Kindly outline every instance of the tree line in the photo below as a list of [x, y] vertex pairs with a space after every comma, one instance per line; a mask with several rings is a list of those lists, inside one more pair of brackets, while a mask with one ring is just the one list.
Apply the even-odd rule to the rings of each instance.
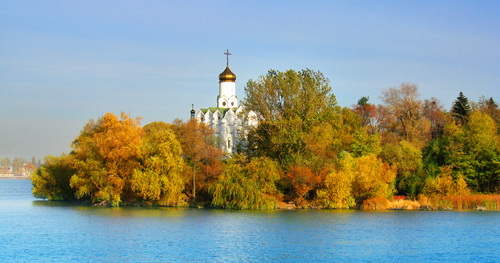
[[32, 177], [33, 193], [36, 197], [54, 200], [77, 200], [92, 203], [160, 205], [165, 206], [206, 206], [236, 209], [272, 209], [286, 202], [305, 207], [315, 206], [326, 208], [352, 208], [361, 206], [364, 201], [375, 198], [390, 199], [396, 194], [414, 198], [426, 196], [468, 195], [472, 193], [498, 193], [500, 172], [500, 110], [493, 98], [482, 98], [477, 102], [470, 102], [461, 91], [450, 110], [446, 110], [437, 98], [420, 100], [417, 84], [407, 83], [381, 91], [382, 105], [371, 104], [368, 97], [362, 97], [351, 108], [338, 106], [329, 81], [321, 72], [306, 69], [299, 71], [290, 70], [283, 72], [272, 70], [255, 80], [249, 80], [245, 88], [244, 108], [256, 112], [259, 120], [257, 127], [246, 127], [248, 131], [238, 147], [238, 153], [227, 157], [220, 150], [212, 129], [194, 120], [185, 122], [177, 120], [172, 123], [154, 122], [141, 127], [139, 118], [134, 119], [122, 113], [120, 117], [108, 113], [96, 120], [90, 120], [71, 145], [72, 151], [59, 157], [46, 157], [44, 163]]
[[26, 175], [29, 175], [36, 170], [36, 168], [41, 166], [41, 161], [33, 157], [29, 160], [19, 157], [15, 157], [11, 160], [6, 157], [1, 159], [0, 160], [0, 174]]

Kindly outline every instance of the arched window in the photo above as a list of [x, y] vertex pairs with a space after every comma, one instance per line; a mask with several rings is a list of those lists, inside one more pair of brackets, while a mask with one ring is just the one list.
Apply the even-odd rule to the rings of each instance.
[[231, 149], [231, 141], [229, 138], [228, 143], [228, 149]]

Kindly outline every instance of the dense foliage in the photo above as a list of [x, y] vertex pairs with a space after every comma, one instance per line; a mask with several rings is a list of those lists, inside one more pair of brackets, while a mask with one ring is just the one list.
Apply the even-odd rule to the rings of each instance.
[[276, 163], [268, 158], [264, 157], [255, 158], [248, 162], [245, 156], [235, 156], [228, 161], [224, 172], [219, 176], [217, 181], [211, 185], [209, 191], [213, 196], [212, 205], [216, 207], [235, 209], [271, 209], [277, 207], [277, 197], [279, 194], [275, 184], [280, 177], [279, 169]]
[[383, 207], [396, 195], [423, 200], [454, 200], [466, 200], [473, 193], [498, 193], [500, 189], [500, 110], [493, 98], [480, 98], [478, 103], [471, 101], [461, 92], [448, 112], [437, 98], [423, 100], [419, 98], [417, 85], [408, 82], [381, 92], [382, 105], [371, 104], [368, 97], [362, 97], [350, 108], [338, 106], [328, 79], [318, 72], [307, 69], [300, 71], [289, 70], [285, 72], [272, 70], [256, 80], [250, 80], [245, 88], [246, 98], [243, 103], [246, 109], [254, 111], [259, 119], [258, 125], [248, 132], [248, 136], [239, 153], [232, 156], [226, 156], [218, 149], [213, 130], [195, 120], [184, 122], [177, 120], [172, 124], [156, 122], [141, 127], [138, 119], [133, 119], [123, 114], [119, 117], [109, 113], [88, 123], [73, 143], [71, 153], [60, 157], [46, 157], [45, 162], [32, 177], [33, 193], [36, 197], [54, 200], [78, 200], [92, 203], [160, 205], [169, 206], [197, 205], [234, 209], [270, 209], [291, 205], [305, 207], [315, 206], [326, 208]]

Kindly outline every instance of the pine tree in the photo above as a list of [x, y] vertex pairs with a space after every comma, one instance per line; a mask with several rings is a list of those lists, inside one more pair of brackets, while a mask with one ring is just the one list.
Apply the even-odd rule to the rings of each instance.
[[471, 110], [467, 97], [464, 96], [463, 92], [460, 92], [459, 95], [456, 100], [455, 100], [451, 110], [452, 114], [453, 117], [459, 121], [459, 122], [464, 123], [468, 115]]

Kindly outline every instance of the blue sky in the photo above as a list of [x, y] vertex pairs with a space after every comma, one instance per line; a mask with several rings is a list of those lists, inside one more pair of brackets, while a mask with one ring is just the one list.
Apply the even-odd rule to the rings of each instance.
[[422, 99], [437, 97], [448, 109], [461, 90], [470, 100], [477, 101], [482, 95], [500, 100], [500, 1], [228, 1], [0, 1], [0, 92], [2, 99], [0, 110], [0, 157], [41, 157], [69, 152], [71, 143], [89, 119], [96, 119], [108, 112], [118, 114], [122, 111], [143, 118], [143, 124], [155, 121], [170, 122], [177, 118], [187, 120], [192, 103], [196, 108], [215, 106], [218, 89], [218, 74], [225, 69], [225, 49], [231, 49], [230, 67], [237, 76], [237, 96], [244, 98], [244, 87], [247, 81], [266, 74], [269, 69], [283, 70], [308, 68], [321, 71], [330, 81], [340, 106], [350, 106], [363, 96], [369, 96], [372, 103], [380, 103], [381, 90], [407, 82], [417, 83]]

